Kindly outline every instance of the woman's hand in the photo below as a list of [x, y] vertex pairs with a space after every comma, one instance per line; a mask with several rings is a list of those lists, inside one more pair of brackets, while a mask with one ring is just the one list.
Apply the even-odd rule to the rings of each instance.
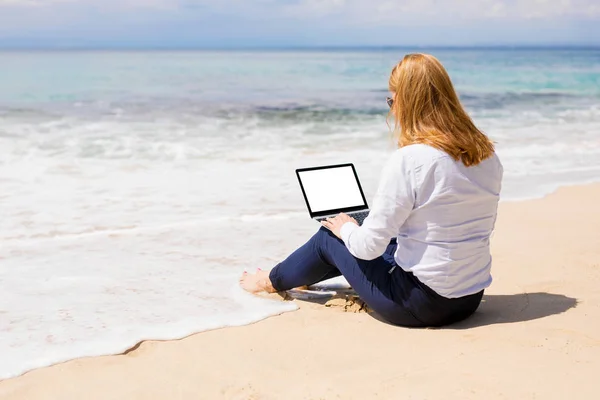
[[357, 221], [344, 213], [341, 213], [336, 216], [332, 218], [328, 218], [324, 221], [321, 222], [321, 224], [335, 234], [339, 238], [341, 239], [340, 231], [343, 225], [348, 222], [351, 222], [358, 225]]

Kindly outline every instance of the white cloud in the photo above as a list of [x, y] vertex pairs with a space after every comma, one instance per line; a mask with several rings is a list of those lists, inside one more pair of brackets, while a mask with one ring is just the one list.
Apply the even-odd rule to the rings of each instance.
[[[458, 42], [492, 37], [497, 38], [515, 37], [514, 42], [538, 39], [560, 41], [564, 37], [571, 37], [575, 40], [592, 40], [594, 36], [591, 26], [600, 22], [600, 0], [0, 0], [0, 39], [14, 37], [42, 37], [47, 34], [75, 37], [83, 36], [101, 38], [109, 34], [115, 37], [141, 35], [145, 32], [160, 38], [160, 29], [170, 30], [171, 34], [187, 38], [218, 37], [265, 37], [274, 39], [287, 37], [310, 41], [346, 39], [353, 42], [387, 40], [391, 43], [408, 43], [425, 36]], [[394, 27], [398, 27], [399, 37], [386, 36]], [[515, 34], [515, 26], [520, 26], [522, 34]], [[325, 36], [318, 32], [329, 32]], [[562, 30], [553, 29], [560, 25]]]
[[356, 22], [397, 22], [427, 23], [427, 19], [434, 21], [447, 21], [483, 19], [548, 19], [561, 17], [594, 18], [600, 17], [600, 7], [597, 0], [449, 0], [445, 1], [437, 0], [406, 0], [402, 1], [392, 0], [302, 0], [295, 4], [284, 8], [287, 12], [291, 12], [297, 16], [324, 15], [349, 17]]
[[102, 9], [185, 9], [191, 6], [203, 6], [210, 10], [226, 11], [232, 14], [240, 12], [249, 12], [255, 15], [274, 14], [306, 18], [328, 16], [347, 17], [354, 21], [376, 22], [401, 21], [429, 18], [436, 20], [471, 19], [483, 18], [488, 19], [508, 18], [513, 19], [538, 19], [562, 17], [576, 17], [593, 18], [600, 17], [600, 7], [599, 0], [401, 0], [300, 0], [292, 2], [283, 0], [105, 0], [101, 2], [97, 0], [0, 0], [0, 7], [54, 7], [59, 5], [65, 8], [72, 7], [92, 6]]
[[75, 7], [88, 6], [97, 6], [101, 8], [113, 8], [116, 6], [123, 8], [146, 8], [150, 9], [155, 8], [177, 8], [180, 2], [176, 0], [104, 0], [98, 5], [99, 1], [89, 0], [0, 0], [0, 7], [45, 7], [49, 8], [58, 6], [71, 5]]
[[21, 0], [0, 0], [0, 6], [41, 6], [67, 2], [78, 1], [76, 0]]

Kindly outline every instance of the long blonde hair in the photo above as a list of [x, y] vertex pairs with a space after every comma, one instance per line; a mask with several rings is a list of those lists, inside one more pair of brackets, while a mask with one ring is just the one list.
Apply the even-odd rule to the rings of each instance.
[[429, 145], [445, 152], [457, 161], [460, 160], [466, 166], [474, 166], [492, 155], [494, 151], [494, 145], [484, 133], [477, 128], [462, 106], [447, 72], [441, 63], [433, 56], [425, 54], [408, 54], [393, 68], [389, 81], [389, 90], [394, 93], [390, 114], [395, 120], [395, 133], [400, 147], [418, 143]]

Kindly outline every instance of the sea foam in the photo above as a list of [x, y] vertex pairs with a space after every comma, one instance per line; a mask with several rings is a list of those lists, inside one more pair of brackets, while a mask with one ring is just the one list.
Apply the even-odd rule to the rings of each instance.
[[[243, 325], [298, 308], [294, 303], [263, 299], [244, 292], [236, 282], [244, 268], [269, 267], [275, 261], [255, 249], [265, 246], [260, 240], [251, 236], [255, 227], [236, 221], [236, 230], [212, 229], [209, 225], [185, 226], [98, 236], [39, 241], [32, 245], [21, 241], [4, 246], [0, 252], [2, 291], [0, 299], [0, 379], [14, 377], [29, 370], [81, 357], [122, 353], [141, 341], [178, 339], [197, 332], [230, 326]], [[285, 227], [265, 221], [262, 226], [274, 231]], [[244, 240], [245, 244], [235, 247], [234, 242]], [[271, 255], [284, 254], [275, 250]]]

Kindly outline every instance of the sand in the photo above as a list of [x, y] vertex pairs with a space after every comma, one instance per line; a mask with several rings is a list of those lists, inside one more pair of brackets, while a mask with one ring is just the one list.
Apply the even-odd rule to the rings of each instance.
[[179, 341], [163, 342], [146, 342], [124, 355], [82, 359], [30, 372], [18, 378], [0, 382], [0, 399], [291, 399], [600, 399], [600, 193], [600, 184], [562, 189], [544, 199], [501, 204], [496, 232], [493, 237], [494, 281], [477, 313], [467, 321], [441, 329], [407, 329], [384, 324], [365, 312], [355, 313], [360, 307], [344, 307], [344, 300], [330, 306], [300, 302], [301, 309], [247, 326], [200, 333]]

